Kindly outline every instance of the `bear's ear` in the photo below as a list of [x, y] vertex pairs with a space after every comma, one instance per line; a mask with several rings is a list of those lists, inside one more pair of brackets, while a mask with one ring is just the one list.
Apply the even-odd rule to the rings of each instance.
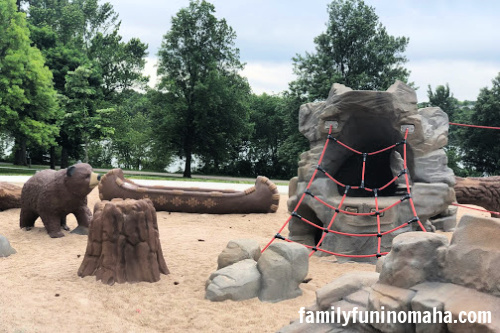
[[75, 166], [71, 166], [67, 168], [67, 172], [66, 173], [68, 177], [71, 177], [74, 173], [76, 169]]

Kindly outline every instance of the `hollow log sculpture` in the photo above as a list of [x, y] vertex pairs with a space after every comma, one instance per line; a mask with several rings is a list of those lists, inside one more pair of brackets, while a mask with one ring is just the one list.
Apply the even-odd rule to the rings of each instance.
[[22, 188], [19, 186], [5, 182], [0, 182], [0, 211], [1, 211], [13, 208], [20, 208], [21, 206], [20, 201]]
[[[454, 188], [455, 189], [457, 202], [461, 204], [471, 204], [480, 206], [490, 211], [496, 212], [500, 212], [500, 176], [493, 176], [491, 177], [468, 177], [466, 178], [456, 177], [456, 184]], [[492, 217], [500, 218], [500, 215], [496, 214], [492, 214]]]
[[77, 274], [81, 277], [93, 275], [105, 284], [143, 282], [155, 282], [160, 280], [160, 274], [169, 274], [160, 243], [156, 212], [151, 200], [115, 199], [111, 201], [103, 201], [95, 205], [93, 218], [90, 226], [86, 253]]
[[277, 211], [280, 197], [277, 186], [266, 177], [258, 176], [255, 185], [244, 191], [173, 187], [159, 186], [143, 186], [124, 178], [122, 169], [113, 169], [103, 176], [99, 184], [100, 200], [110, 200], [114, 198], [131, 198], [135, 199], [150, 198], [157, 210], [175, 212], [198, 213], [224, 214], [247, 213], [273, 213]]

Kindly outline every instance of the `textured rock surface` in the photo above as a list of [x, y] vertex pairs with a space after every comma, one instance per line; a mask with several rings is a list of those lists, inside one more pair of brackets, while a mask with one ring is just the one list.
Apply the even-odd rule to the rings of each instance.
[[421, 323], [416, 325], [415, 331], [419, 333], [456, 332], [500, 332], [500, 320], [496, 318], [496, 314], [500, 313], [500, 298], [485, 294], [465, 287], [450, 283], [426, 282], [410, 288], [417, 292], [411, 301], [411, 308], [415, 311], [429, 311], [433, 313], [435, 308], [444, 315], [444, 311], [451, 311], [453, 320], [458, 319], [458, 315], [462, 311], [468, 312], [473, 310], [477, 315], [479, 311], [490, 311], [492, 315], [492, 323], [488, 324], [474, 323], [475, 324], [465, 323], [456, 324], [436, 323]]
[[232, 240], [219, 256], [218, 266], [224, 265], [211, 275], [206, 284], [206, 298], [213, 301], [234, 300], [242, 300], [258, 296], [261, 301], [276, 302], [300, 296], [302, 292], [299, 286], [308, 274], [309, 250], [300, 244], [294, 243], [272, 243], [261, 256], [258, 242], [248, 239]]
[[292, 243], [272, 243], [261, 256], [257, 264], [257, 267], [262, 277], [259, 297], [260, 301], [276, 302], [300, 296], [302, 292], [299, 286], [307, 275], [308, 271], [309, 257], [309, 250], [300, 244]]
[[6, 237], [2, 235], [0, 235], [0, 257], [7, 257], [11, 255], [16, 253], [16, 251], [15, 249], [11, 247], [10, 243]]
[[446, 153], [443, 149], [438, 149], [423, 156], [417, 157], [414, 160], [415, 165], [414, 170], [414, 181], [428, 183], [445, 183], [450, 186], [454, 186], [456, 182], [454, 173], [447, 165], [448, 161]]
[[[448, 207], [455, 199], [454, 189], [445, 183], [434, 183], [430, 184], [426, 183], [415, 183], [412, 187], [412, 196], [414, 200], [416, 210], [421, 221], [426, 221], [431, 218], [447, 211]], [[399, 205], [401, 211], [406, 213], [404, 214], [410, 214], [410, 208], [406, 205]]]
[[500, 219], [475, 217], [475, 216], [466, 215], [461, 218], [459, 225], [454, 233], [449, 247], [445, 259], [444, 280], [450, 282], [477, 290], [500, 297]]
[[[437, 234], [418, 232], [405, 233], [396, 237], [391, 251], [376, 268], [381, 271], [378, 281], [372, 285], [373, 279], [367, 279], [363, 285], [354, 280], [362, 278], [355, 275], [367, 272], [354, 272], [339, 278], [317, 292], [317, 303], [309, 310], [313, 316], [334, 306], [349, 310], [357, 306], [360, 311], [364, 309], [371, 311], [384, 312], [385, 322], [362, 324], [352, 322], [342, 331], [337, 324], [323, 325], [310, 325], [296, 321], [279, 332], [403, 332], [434, 333], [457, 332], [500, 332], [500, 252], [500, 220], [492, 218], [483, 218], [464, 215], [460, 222], [449, 245], [446, 237]], [[389, 311], [396, 311], [396, 317], [401, 310], [408, 316], [412, 315], [412, 320], [404, 323], [394, 319], [388, 320]], [[471, 314], [472, 321], [460, 323]]]
[[367, 286], [370, 286], [377, 282], [379, 278], [379, 274], [375, 272], [365, 272], [355, 271], [357, 272], [348, 273], [340, 277], [316, 291], [316, 302], [319, 309], [324, 310], [329, 310], [332, 304], [341, 300], [347, 296], [356, 292]]
[[392, 250], [384, 259], [380, 276], [380, 283], [402, 288], [409, 288], [417, 284], [427, 281], [439, 281], [442, 262], [439, 255], [443, 256], [449, 241], [445, 236], [433, 233], [411, 232], [399, 235], [394, 239]]
[[[461, 204], [472, 204], [477, 205], [494, 212], [500, 212], [500, 176], [484, 177], [472, 177], [466, 178], [456, 177], [456, 182], [455, 189], [457, 202]], [[492, 217], [500, 217], [498, 214], [492, 214]]]
[[[394, 311], [398, 312], [402, 311], [406, 312], [411, 310], [411, 299], [415, 296], [415, 291], [400, 288], [388, 285], [378, 283], [372, 286], [372, 291], [369, 296], [368, 309], [370, 311]], [[383, 332], [412, 332], [412, 323], [386, 322], [374, 322], [370, 325]]]
[[155, 208], [149, 199], [138, 200], [130, 199], [115, 199], [111, 201], [103, 201], [95, 205], [94, 214], [89, 231], [86, 253], [78, 272], [79, 277], [92, 275], [106, 284], [112, 285], [116, 283], [135, 282], [155, 282], [160, 280], [160, 274], [170, 274], [162, 254]]
[[260, 258], [261, 252], [260, 246], [257, 241], [250, 239], [240, 239], [236, 240], [232, 240], [228, 243], [226, 247], [221, 253], [218, 257], [218, 265], [217, 270], [224, 268], [242, 260], [248, 259], [252, 259], [256, 261]]
[[[288, 207], [291, 212], [295, 208], [317, 166], [328, 132], [329, 125], [333, 126], [332, 136], [354, 149], [368, 153], [382, 149], [401, 141], [406, 127], [411, 128], [407, 141], [407, 164], [411, 181], [414, 202], [418, 206], [417, 212], [429, 230], [434, 230], [428, 220], [435, 217], [444, 218], [449, 204], [455, 199], [453, 189], [454, 179], [452, 171], [447, 166], [446, 156], [442, 148], [447, 144], [448, 116], [439, 108], [427, 108], [418, 110], [415, 90], [398, 81], [385, 92], [371, 91], [355, 91], [342, 85], [334, 84], [326, 101], [302, 105], [299, 112], [299, 130], [309, 140], [311, 149], [300, 156], [297, 180], [291, 183]], [[355, 186], [360, 185], [362, 165], [362, 156], [352, 152], [330, 140], [321, 165], [327, 172], [342, 183]], [[403, 145], [391, 150], [367, 157], [366, 163], [365, 186], [379, 189], [402, 171]], [[377, 237], [349, 237], [328, 233], [321, 247], [329, 251], [344, 254], [376, 254]], [[376, 233], [377, 222], [375, 216], [351, 216], [339, 213], [331, 229], [347, 233]], [[332, 210], [307, 195], [296, 212], [321, 227], [327, 226], [333, 215]], [[309, 190], [320, 199], [335, 207], [340, 204], [343, 192], [329, 179], [319, 171]], [[312, 246], [321, 235], [321, 231], [294, 217], [289, 224], [290, 239]], [[389, 231], [414, 217], [407, 201], [395, 209], [387, 210], [381, 218], [381, 232]], [[351, 190], [343, 206], [352, 212], [369, 213], [375, 210], [374, 196], [366, 197], [367, 192], [362, 190]], [[405, 182], [402, 175], [396, 182], [381, 192], [379, 199], [379, 210], [387, 207], [400, 199], [406, 192]], [[397, 234], [413, 230], [410, 226], [382, 237], [381, 252], [389, 251], [393, 239]], [[352, 259], [360, 261], [375, 261], [375, 257]]]
[[0, 182], [0, 211], [1, 211], [13, 208], [21, 208], [20, 202], [22, 187], [12, 184], [5, 182]]
[[239, 301], [257, 297], [260, 288], [261, 276], [257, 268], [257, 263], [252, 259], [245, 259], [212, 273], [207, 282], [205, 297], [212, 301], [221, 301], [228, 300]]

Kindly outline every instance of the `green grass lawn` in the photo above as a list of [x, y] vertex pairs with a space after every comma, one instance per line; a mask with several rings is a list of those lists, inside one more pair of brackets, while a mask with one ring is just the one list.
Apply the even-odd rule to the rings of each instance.
[[[129, 174], [126, 173], [127, 170], [124, 170], [126, 178], [141, 179], [154, 180], [177, 181], [200, 182], [232, 183], [247, 184], [254, 184], [255, 181], [227, 179], [217, 179], [209, 178], [211, 179], [203, 178], [184, 178], [180, 175], [177, 177], [173, 177], [169, 175], [162, 176], [158, 175], [151, 175]], [[24, 166], [20, 166], [4, 163], [0, 163], [0, 175], [17, 176], [30, 176], [41, 170], [48, 169], [50, 168], [45, 165], [32, 165], [31, 168]], [[288, 185], [288, 181], [275, 181], [275, 185]]]

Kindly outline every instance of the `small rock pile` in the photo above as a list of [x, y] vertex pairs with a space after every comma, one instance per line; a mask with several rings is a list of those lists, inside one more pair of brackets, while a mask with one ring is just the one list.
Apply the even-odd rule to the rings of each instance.
[[206, 298], [212, 301], [220, 301], [229, 300], [238, 301], [258, 297], [261, 301], [276, 302], [301, 296], [302, 292], [299, 286], [307, 275], [308, 271], [308, 257], [309, 251], [303, 245], [292, 243], [272, 243], [261, 256], [260, 246], [256, 241], [248, 239], [231, 240], [218, 258], [218, 270], [211, 274], [206, 284]]
[[[300, 332], [489, 332], [500, 332], [500, 242], [500, 220], [491, 218], [481, 218], [466, 215], [461, 220], [449, 244], [447, 237], [438, 234], [418, 232], [410, 232], [399, 235], [394, 239], [391, 251], [377, 267], [380, 272], [353, 272], [343, 276], [318, 290], [316, 303], [305, 309], [305, 314], [315, 318], [320, 311], [331, 311], [334, 306], [333, 316], [328, 323], [318, 324], [298, 320], [278, 331], [283, 333]], [[356, 322], [350, 317], [345, 327], [345, 318], [335, 318], [335, 309], [339, 308], [343, 311], [353, 310], [355, 306], [359, 312], [369, 311], [387, 314], [389, 311], [402, 312], [419, 312], [423, 316], [427, 313], [438, 312], [443, 320], [420, 321], [416, 323], [391, 321], [362, 323]], [[491, 315], [491, 323], [474, 322], [460, 323], [458, 319], [462, 311], [477, 314], [489, 311]], [[448, 313], [450, 322], [444, 322]]]

